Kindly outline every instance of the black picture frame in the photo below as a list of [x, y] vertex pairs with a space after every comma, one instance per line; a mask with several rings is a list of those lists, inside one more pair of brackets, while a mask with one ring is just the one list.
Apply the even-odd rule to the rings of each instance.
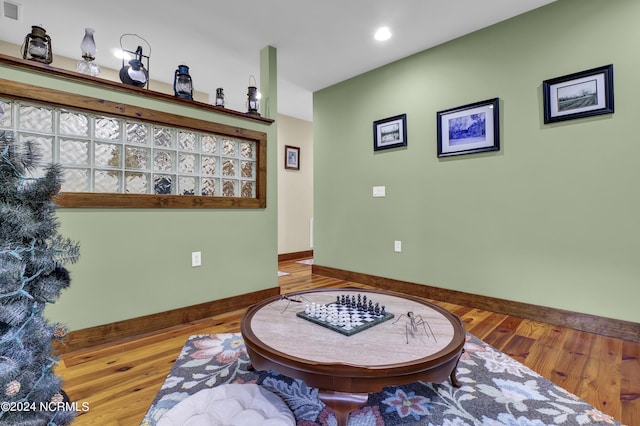
[[499, 98], [490, 99], [436, 112], [437, 126], [437, 157], [444, 157], [500, 150], [499, 103]]
[[607, 65], [543, 81], [542, 85], [544, 105], [544, 124], [606, 114], [614, 113], [613, 64]]
[[296, 170], [300, 170], [300, 148], [293, 146], [285, 145], [285, 159], [284, 157], [285, 165], [285, 169]]
[[374, 151], [382, 150], [407, 146], [408, 139], [407, 136], [407, 126], [406, 113], [379, 120], [373, 121], [373, 145]]

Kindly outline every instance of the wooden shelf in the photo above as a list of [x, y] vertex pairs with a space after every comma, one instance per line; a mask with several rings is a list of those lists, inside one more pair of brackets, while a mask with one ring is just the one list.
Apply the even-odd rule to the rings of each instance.
[[[180, 115], [83, 95], [0, 78], [0, 95], [15, 99], [89, 112], [159, 124], [165, 126], [221, 135], [249, 140], [256, 143], [256, 166], [255, 197], [240, 197], [185, 195], [101, 193], [83, 192], [61, 192], [55, 201], [59, 207], [112, 208], [175, 208], [262, 209], [266, 207], [267, 173], [266, 159], [267, 145], [267, 132], [225, 124], [211, 120], [204, 120], [185, 115]], [[163, 101], [235, 117], [271, 126], [274, 121], [260, 116], [234, 111], [200, 102], [183, 99], [169, 95], [90, 76], [71, 71], [55, 68], [45, 64], [10, 57], [0, 54], [0, 65], [5, 65], [80, 83]]]
[[266, 124], [271, 125], [275, 120], [256, 115], [237, 111], [197, 101], [179, 98], [171, 95], [104, 79], [83, 74], [76, 72], [54, 67], [50, 65], [34, 61], [22, 59], [0, 54], [0, 63], [14, 67], [24, 69], [29, 71], [48, 75], [67, 80], [77, 81], [85, 84], [117, 91], [146, 97], [204, 110]]

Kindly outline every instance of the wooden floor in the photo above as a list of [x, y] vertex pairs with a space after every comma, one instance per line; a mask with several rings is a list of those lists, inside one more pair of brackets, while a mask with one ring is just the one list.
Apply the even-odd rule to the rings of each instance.
[[[434, 301], [461, 317], [468, 331], [625, 424], [631, 426], [640, 426], [640, 344], [475, 309]], [[89, 409], [75, 420], [73, 425], [138, 426], [168, 373], [188, 336], [192, 334], [238, 332], [243, 311], [241, 310], [117, 343], [65, 354], [56, 372], [63, 377], [65, 390], [73, 401], [88, 404]], [[366, 286], [311, 274], [311, 267], [291, 261], [280, 262], [279, 269], [292, 274], [278, 278], [283, 293], [320, 287]]]

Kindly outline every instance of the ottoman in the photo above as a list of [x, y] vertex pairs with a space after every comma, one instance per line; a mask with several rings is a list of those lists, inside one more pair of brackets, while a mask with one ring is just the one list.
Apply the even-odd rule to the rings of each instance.
[[280, 397], [256, 384], [228, 384], [208, 389], [202, 390], [184, 399], [164, 414], [158, 422], [156, 426], [254, 426], [258, 425], [269, 426], [295, 426], [296, 422], [292, 413]]

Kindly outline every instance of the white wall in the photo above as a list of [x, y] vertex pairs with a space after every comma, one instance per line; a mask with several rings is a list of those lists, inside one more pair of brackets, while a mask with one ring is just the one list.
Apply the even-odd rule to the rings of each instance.
[[[311, 122], [283, 115], [278, 115], [278, 157], [277, 161], [278, 173], [278, 254], [293, 253], [311, 249], [310, 224], [313, 214], [313, 137], [312, 132], [313, 126]], [[285, 145], [300, 147], [300, 170], [290, 170], [284, 168]]]

